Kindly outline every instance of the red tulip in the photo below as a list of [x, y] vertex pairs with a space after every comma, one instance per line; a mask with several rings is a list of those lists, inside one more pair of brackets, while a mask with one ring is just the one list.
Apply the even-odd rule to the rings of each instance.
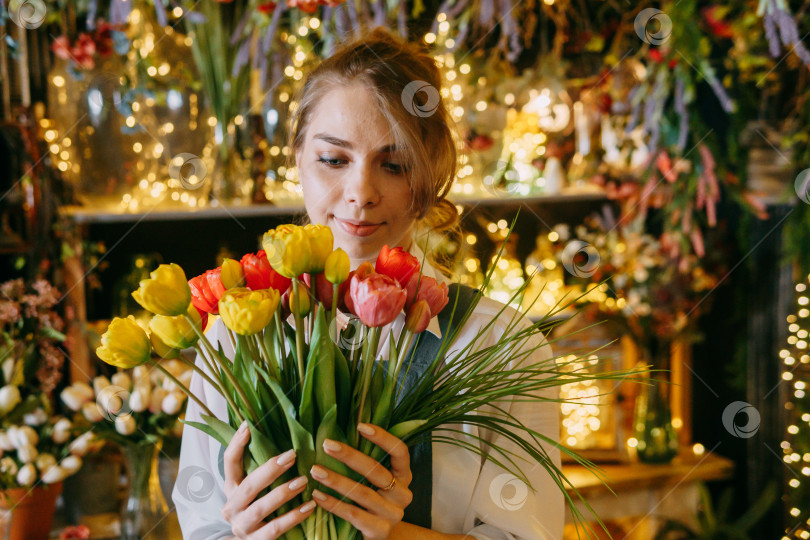
[[264, 250], [260, 250], [256, 254], [250, 253], [243, 256], [240, 262], [245, 276], [247, 288], [254, 290], [273, 288], [282, 293], [288, 289], [291, 283], [291, 279], [284, 277], [273, 270], [268, 260]]
[[346, 281], [342, 283], [339, 289], [339, 298], [343, 298], [343, 304], [350, 313], [356, 314], [352, 299], [349, 293], [351, 280], [355, 275], [362, 279], [370, 274], [374, 273], [374, 268], [370, 262], [364, 262], [356, 269], [350, 273]]
[[428, 326], [431, 319], [431, 313], [428, 303], [424, 300], [419, 300], [410, 306], [407, 311], [405, 325], [408, 330], [416, 334], [425, 330]]
[[269, 14], [273, 12], [277, 6], [276, 2], [271, 1], [262, 3], [257, 6], [258, 11], [265, 14]]
[[354, 312], [367, 327], [381, 327], [392, 322], [403, 309], [406, 299], [406, 293], [393, 278], [382, 274], [372, 273], [362, 278], [357, 275], [352, 276], [349, 294], [354, 308]]
[[222, 283], [220, 276], [221, 269], [218, 267], [188, 281], [192, 294], [192, 304], [199, 310], [209, 313], [218, 314], [218, 304], [219, 300], [224, 293], [226, 289]]
[[[332, 309], [332, 294], [333, 290], [332, 285], [326, 278], [324, 274], [320, 273], [316, 275], [314, 288], [316, 292], [317, 299], [323, 304], [324, 308], [328, 309]], [[307, 286], [311, 289], [313, 288], [311, 274], [303, 274], [303, 279]]]
[[436, 279], [423, 275], [420, 282], [414, 299], [414, 303], [424, 300], [428, 304], [430, 311], [430, 316], [435, 317], [447, 304], [449, 300], [449, 290], [447, 284], [443, 282], [439, 283]]
[[420, 270], [420, 263], [416, 257], [399, 247], [391, 249], [386, 245], [384, 245], [376, 261], [375, 268], [376, 272], [390, 277], [398, 281], [401, 287], [406, 288], [412, 276]]

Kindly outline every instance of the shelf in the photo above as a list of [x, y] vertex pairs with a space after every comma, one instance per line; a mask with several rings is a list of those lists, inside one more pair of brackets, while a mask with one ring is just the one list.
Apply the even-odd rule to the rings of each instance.
[[[304, 213], [304, 204], [293, 204], [281, 206], [270, 204], [258, 204], [254, 205], [221, 205], [202, 208], [162, 207], [157, 206], [147, 210], [138, 212], [119, 212], [113, 204], [105, 207], [89, 206], [64, 206], [63, 211], [77, 223], [84, 224], [107, 223], [122, 223], [146, 221], [166, 221], [212, 219], [230, 219], [276, 216], [292, 216]], [[501, 198], [491, 197], [474, 197], [454, 196], [449, 198], [455, 203], [468, 208], [498, 206], [525, 206], [607, 200], [606, 195], [600, 191], [588, 190], [562, 191], [557, 194], [522, 197], [518, 196]]]

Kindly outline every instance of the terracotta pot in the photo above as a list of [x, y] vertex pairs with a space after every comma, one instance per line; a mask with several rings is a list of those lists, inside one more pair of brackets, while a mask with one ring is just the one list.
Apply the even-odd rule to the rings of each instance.
[[12, 509], [12, 519], [9, 540], [45, 540], [49, 538], [57, 498], [62, 490], [62, 481], [49, 485], [39, 485], [33, 489], [27, 488], [15, 488], [4, 491], [0, 500], [0, 507]]

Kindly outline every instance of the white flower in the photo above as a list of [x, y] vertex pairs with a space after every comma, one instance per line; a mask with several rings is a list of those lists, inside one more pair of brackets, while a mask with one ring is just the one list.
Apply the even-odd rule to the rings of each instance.
[[0, 416], [5, 415], [13, 409], [21, 400], [21, 396], [18, 388], [14, 385], [7, 385], [0, 388]]
[[178, 414], [180, 411], [184, 402], [183, 398], [183, 394], [176, 392], [171, 392], [164, 398], [161, 404], [161, 409], [165, 414], [171, 415]]
[[112, 374], [111, 383], [124, 389], [130, 389], [132, 382], [128, 374], [124, 372], [118, 372], [113, 375]]
[[162, 407], [162, 402], [167, 393], [167, 391], [163, 388], [157, 387], [152, 391], [150, 399], [149, 410], [153, 413], [157, 413], [161, 411]]
[[17, 451], [18, 458], [22, 463], [26, 463], [33, 462], [38, 456], [38, 452], [36, 448], [32, 445], [25, 445], [18, 448]]
[[27, 487], [33, 484], [36, 479], [36, 470], [33, 464], [27, 463], [21, 467], [16, 476], [17, 482], [22, 486]]
[[132, 434], [135, 430], [136, 424], [135, 420], [131, 414], [124, 414], [115, 418], [115, 427], [116, 431], [122, 435], [128, 435]]
[[149, 368], [145, 365], [139, 365], [134, 368], [132, 372], [133, 382], [134, 385], [138, 385], [142, 384], [146, 386], [150, 386], [149, 376], [150, 378]]
[[71, 454], [80, 456], [84, 456], [90, 448], [91, 444], [95, 441], [95, 433], [88, 431], [78, 437], [69, 444], [68, 448]]
[[23, 416], [23, 422], [30, 426], [38, 426], [43, 424], [47, 421], [48, 417], [47, 413], [41, 408], [37, 408], [36, 410]]
[[42, 473], [42, 481], [47, 484], [52, 484], [58, 482], [62, 480], [66, 477], [65, 471], [58, 465], [53, 465]]
[[11, 442], [16, 449], [27, 445], [35, 446], [39, 441], [39, 437], [36, 431], [31, 426], [11, 426], [7, 432]]
[[35, 465], [40, 471], [44, 471], [53, 466], [57, 464], [57, 460], [52, 454], [48, 453], [40, 453], [35, 460]]
[[74, 474], [80, 469], [82, 465], [82, 461], [80, 457], [75, 455], [70, 455], [62, 460], [60, 466], [65, 472], [67, 476]]
[[101, 421], [103, 417], [103, 412], [97, 403], [93, 402], [86, 402], [82, 407], [82, 413], [89, 422], [94, 423]]
[[81, 409], [83, 404], [91, 400], [93, 396], [91, 394], [90, 398], [87, 398], [86, 394], [79, 390], [73, 386], [65, 387], [60, 394], [60, 397], [63, 402], [67, 406], [73, 411], [77, 411]]
[[129, 407], [134, 412], [141, 412], [145, 410], [149, 404], [150, 399], [149, 388], [142, 385], [139, 385], [134, 388], [129, 398]]
[[7, 456], [0, 459], [0, 472], [11, 475], [15, 477], [18, 471], [18, 467], [14, 459]]
[[7, 431], [0, 431], [0, 449], [5, 451], [14, 450], [16, 447], [13, 442]]
[[62, 418], [55, 423], [52, 434], [52, 438], [56, 444], [62, 444], [66, 442], [70, 437], [70, 430], [72, 427], [71, 421], [66, 418]]
[[92, 387], [88, 383], [81, 381], [77, 381], [79, 382], [75, 382], [70, 386], [78, 393], [85, 398], [84, 401], [89, 401], [94, 399], [95, 393]]
[[102, 390], [111, 384], [109, 379], [105, 376], [98, 376], [93, 379], [93, 389], [96, 395], [100, 394]]

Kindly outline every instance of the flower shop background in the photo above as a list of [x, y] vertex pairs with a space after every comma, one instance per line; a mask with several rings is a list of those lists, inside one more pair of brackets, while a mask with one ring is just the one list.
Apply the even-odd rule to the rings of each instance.
[[[29, 288], [42, 276], [59, 289], [54, 307], [66, 323], [44, 322], [57, 333], [27, 358], [63, 375], [14, 369], [26, 343], [11, 309], [26, 302], [3, 292], [4, 382], [43, 402], [23, 413], [71, 416], [72, 410], [59, 396], [68, 384], [107, 372], [92, 356], [104, 321], [139, 310], [127, 293], [160, 262], [180, 262], [193, 276], [223, 259], [257, 250], [260, 233], [302, 211], [295, 168], [288, 168], [285, 121], [307, 70], [356, 29], [384, 25], [425, 46], [442, 66], [446, 88], [413, 87], [413, 114], [430, 114], [430, 99], [446, 99], [460, 128], [461, 167], [451, 199], [460, 206], [463, 233], [431, 241], [465, 283], [477, 284], [519, 208], [517, 223], [490, 295], [501, 299], [530, 276], [538, 310], [546, 310], [565, 294], [598, 287], [585, 297], [585, 316], [612, 323], [592, 340], [631, 336], [628, 356], [672, 368], [672, 342], [687, 405], [672, 410], [681, 450], [699, 461], [711, 452], [733, 459], [736, 473], [729, 480], [708, 484], [716, 507], [728, 487], [734, 494], [719, 522], [744, 529], [736, 519], [750, 508], [768, 508], [747, 533], [752, 537], [806, 538], [810, 476], [806, 385], [810, 256], [807, 81], [810, 56], [802, 40], [810, 22], [803, 3], [764, 0], [723, 5], [691, 1], [649, 3], [542, 1], [351, 2], [73, 1], [17, 0], [4, 4], [0, 41], [3, 129], [0, 175], [3, 280], [20, 277]], [[87, 404], [105, 403], [103, 379], [73, 401], [82, 414], [71, 426], [77, 439], [85, 421], [104, 427], [123, 449], [149, 434], [170, 454], [176, 441], [162, 425], [119, 426]], [[598, 415], [569, 410], [571, 445], [585, 449], [597, 439]], [[627, 431], [616, 445], [617, 419], [603, 446], [615, 456], [636, 453], [639, 436]], [[161, 415], [173, 421], [180, 411], [163, 399], [139, 410], [139, 423]], [[614, 409], [631, 419], [634, 394], [619, 393]], [[117, 385], [135, 389], [136, 374]], [[53, 464], [46, 459], [37, 470], [43, 475]], [[767, 497], [769, 482], [781, 497]], [[8, 480], [21, 484], [19, 469]]]

